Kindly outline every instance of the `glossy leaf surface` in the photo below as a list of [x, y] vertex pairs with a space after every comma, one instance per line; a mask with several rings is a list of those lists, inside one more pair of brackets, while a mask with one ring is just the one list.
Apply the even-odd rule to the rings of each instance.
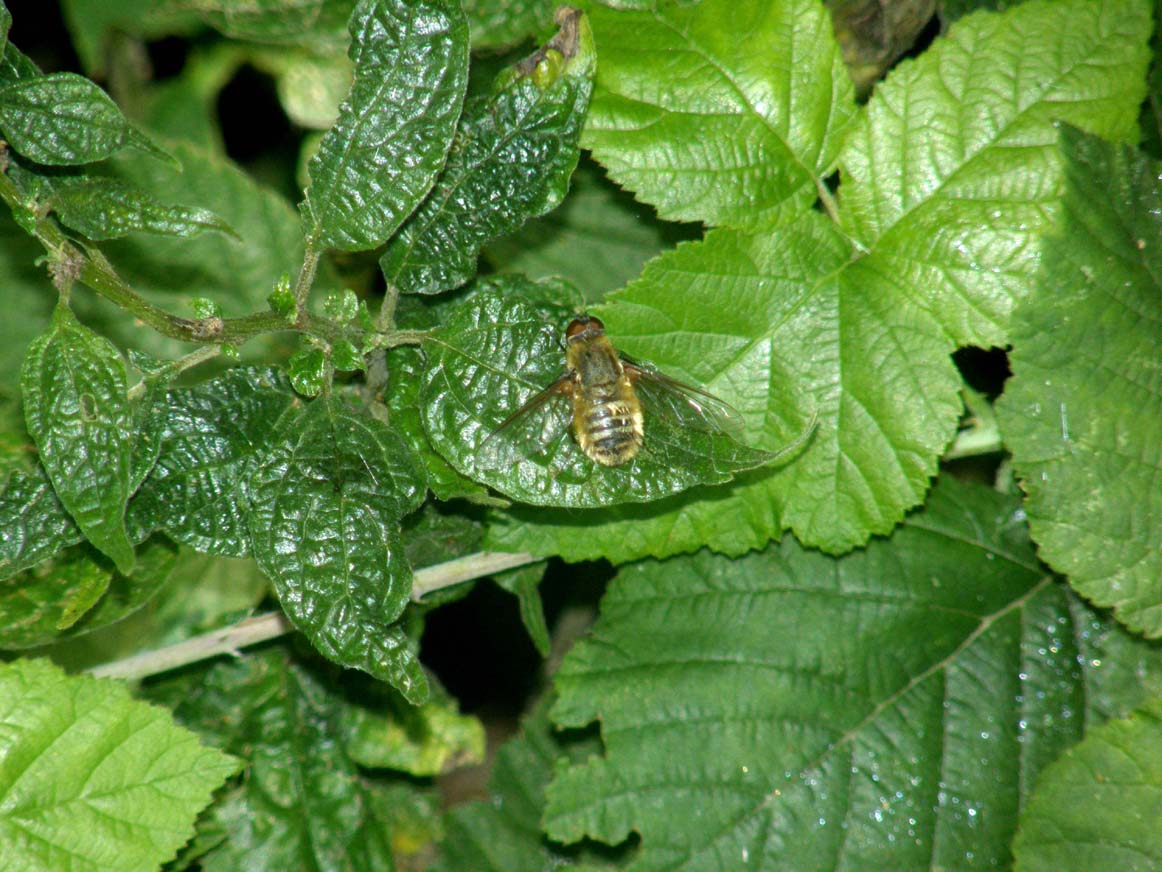
[[427, 682], [401, 629], [392, 626], [409, 600], [413, 575], [403, 552], [398, 520], [422, 503], [426, 486], [414, 455], [402, 440], [379, 421], [359, 413], [336, 398], [323, 398], [308, 405], [282, 430], [283, 441], [269, 451], [251, 475], [249, 524], [253, 553], [272, 582], [286, 615], [325, 656], [343, 665], [362, 669], [400, 689], [408, 699], [419, 704], [427, 697]]
[[236, 238], [236, 234], [223, 220], [206, 209], [166, 205], [135, 186], [107, 178], [85, 180], [56, 187], [51, 202], [53, 210], [64, 224], [90, 239], [98, 241], [122, 237], [134, 231], [166, 236], [191, 237], [208, 230], [223, 232]]
[[1069, 162], [1068, 187], [1060, 229], [1046, 244], [1043, 271], [1036, 289], [1016, 313], [1011, 379], [999, 405], [1001, 426], [1027, 499], [1031, 530], [1043, 559], [1067, 576], [1078, 592], [1102, 606], [1113, 607], [1119, 620], [1151, 637], [1162, 636], [1162, 373], [1158, 339], [1162, 332], [1162, 193], [1158, 164], [1121, 147], [1107, 145], [1071, 129], [1062, 129], [1063, 145]]
[[302, 206], [304, 235], [319, 246], [351, 250], [373, 249], [387, 239], [427, 194], [444, 162], [461, 108], [467, 80], [468, 33], [459, 4], [450, 0], [360, 0], [350, 19], [351, 46], [349, 53], [355, 68], [354, 81], [332, 129], [326, 134], [309, 166], [311, 183]]

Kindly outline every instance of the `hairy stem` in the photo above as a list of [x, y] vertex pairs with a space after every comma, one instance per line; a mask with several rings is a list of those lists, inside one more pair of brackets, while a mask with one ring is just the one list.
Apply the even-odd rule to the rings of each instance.
[[[235, 624], [162, 648], [144, 652], [119, 660], [97, 666], [89, 670], [90, 674], [100, 677], [140, 679], [224, 654], [238, 654], [240, 649], [285, 635], [294, 629], [281, 611], [252, 617]], [[522, 553], [480, 552], [416, 571], [412, 595], [413, 601], [439, 589], [538, 561], [542, 558]]]

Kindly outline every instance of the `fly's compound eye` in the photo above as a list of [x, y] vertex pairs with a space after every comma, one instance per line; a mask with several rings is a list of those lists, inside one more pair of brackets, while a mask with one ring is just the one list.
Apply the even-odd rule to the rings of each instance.
[[590, 333], [596, 334], [604, 332], [604, 324], [600, 319], [590, 316], [585, 316], [572, 320], [566, 329], [566, 339], [571, 341], [583, 334]]

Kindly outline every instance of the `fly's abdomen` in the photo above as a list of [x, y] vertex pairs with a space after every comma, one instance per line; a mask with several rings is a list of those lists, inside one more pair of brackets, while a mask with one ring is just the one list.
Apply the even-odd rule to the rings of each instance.
[[607, 466], [617, 466], [627, 463], [638, 453], [643, 441], [643, 418], [640, 404], [630, 385], [624, 384], [612, 396], [596, 397], [582, 390], [575, 395], [573, 425], [578, 444], [585, 455], [595, 462]]

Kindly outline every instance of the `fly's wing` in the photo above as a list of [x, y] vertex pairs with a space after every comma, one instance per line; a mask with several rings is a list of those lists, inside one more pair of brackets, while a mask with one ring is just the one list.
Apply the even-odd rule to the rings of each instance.
[[572, 419], [571, 397], [572, 375], [566, 372], [546, 388], [531, 398], [501, 423], [485, 438], [477, 452], [477, 466], [482, 469], [505, 469], [523, 459], [534, 457], [553, 445], [563, 436]]
[[707, 432], [722, 432], [732, 436], [740, 434], [744, 428], [744, 421], [740, 413], [724, 401], [700, 389], [667, 376], [651, 368], [623, 358], [623, 366], [647, 410], [648, 415], [655, 414], [665, 416], [675, 423]]

